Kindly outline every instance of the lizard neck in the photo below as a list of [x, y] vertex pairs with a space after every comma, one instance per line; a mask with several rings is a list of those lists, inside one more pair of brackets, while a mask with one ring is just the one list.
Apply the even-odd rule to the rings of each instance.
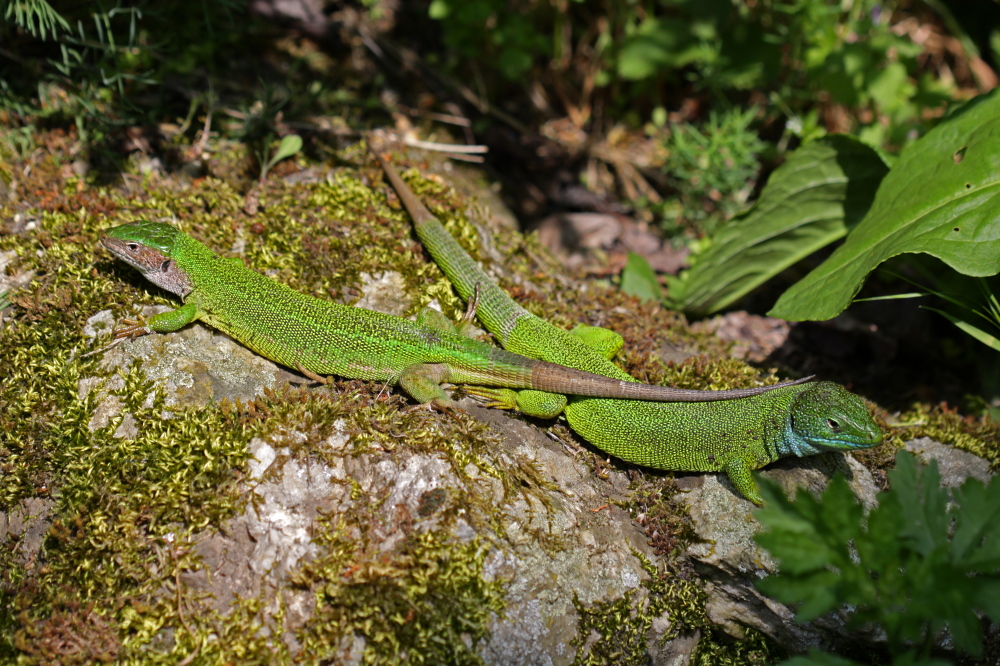
[[777, 443], [776, 447], [780, 457], [792, 456], [805, 457], [821, 453], [827, 449], [810, 442], [795, 431], [794, 426], [794, 417], [791, 409], [786, 415], [782, 434]]

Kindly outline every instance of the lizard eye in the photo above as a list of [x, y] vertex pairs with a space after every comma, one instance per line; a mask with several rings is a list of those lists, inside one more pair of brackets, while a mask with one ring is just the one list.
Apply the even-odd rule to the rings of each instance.
[[163, 272], [168, 272], [169, 268], [170, 268], [171, 260], [165, 260], [161, 265], [160, 270]]
[[131, 251], [135, 252], [139, 250], [139, 245], [136, 243], [127, 243], [127, 248]]
[[840, 433], [840, 425], [835, 419], [827, 418], [827, 424], [831, 430], [835, 433]]

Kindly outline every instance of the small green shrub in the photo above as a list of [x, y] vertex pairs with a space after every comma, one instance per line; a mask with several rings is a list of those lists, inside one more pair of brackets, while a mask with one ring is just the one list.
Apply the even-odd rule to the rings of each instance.
[[751, 127], [757, 113], [755, 108], [742, 111], [733, 109], [719, 113], [711, 112], [707, 122], [699, 126], [689, 123], [680, 123], [671, 126], [669, 135], [660, 141], [667, 154], [662, 170], [679, 193], [680, 209], [674, 219], [664, 219], [666, 228], [680, 226], [678, 217], [706, 232], [713, 229], [719, 218], [729, 216], [744, 206], [752, 190], [760, 167], [758, 157], [766, 146]]
[[[793, 503], [775, 483], [762, 479], [761, 489], [768, 506], [755, 514], [767, 530], [755, 537], [780, 563], [780, 572], [758, 582], [760, 590], [784, 603], [798, 604], [796, 620], [805, 621], [849, 608], [848, 627], [876, 624], [885, 631], [888, 648], [898, 664], [930, 664], [930, 650], [947, 628], [956, 649], [977, 657], [982, 651], [981, 613], [996, 621], [1000, 618], [1000, 483], [983, 484], [971, 478], [951, 494], [940, 486], [936, 462], [923, 469], [910, 453], [899, 451], [895, 468], [889, 475], [892, 489], [880, 495], [880, 503], [866, 516], [843, 477], [835, 477], [819, 499], [801, 488]], [[785, 663], [853, 663], [819, 656], [815, 661]]]

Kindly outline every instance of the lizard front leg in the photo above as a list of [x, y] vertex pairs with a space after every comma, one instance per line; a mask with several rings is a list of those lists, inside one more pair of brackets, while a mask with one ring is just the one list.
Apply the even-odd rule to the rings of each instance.
[[146, 322], [141, 315], [135, 320], [124, 319], [125, 326], [114, 331], [114, 339], [133, 339], [154, 332], [173, 332], [198, 319], [201, 314], [194, 303], [189, 303], [179, 308], [154, 315]]

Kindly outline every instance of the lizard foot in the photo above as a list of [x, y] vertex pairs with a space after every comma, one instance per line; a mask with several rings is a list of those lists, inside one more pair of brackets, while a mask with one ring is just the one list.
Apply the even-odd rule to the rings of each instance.
[[114, 331], [113, 336], [115, 340], [132, 340], [145, 335], [152, 333], [152, 331], [146, 323], [144, 318], [140, 313], [135, 320], [129, 319], [122, 319], [121, 321], [125, 326]]
[[123, 343], [153, 332], [146, 324], [142, 315], [138, 315], [138, 320], [124, 319], [121, 320], [125, 326], [113, 331], [113, 337], [112, 342], [103, 348], [97, 349], [81, 355], [82, 359], [100, 353], [104, 353], [117, 346]]
[[475, 319], [479, 304], [480, 298], [480, 283], [477, 282], [474, 289], [474, 293], [467, 303], [467, 308], [460, 322], [460, 326], [471, 327]]
[[505, 409], [517, 409], [516, 397], [516, 393], [509, 389], [501, 389], [472, 386], [467, 386], [462, 388], [466, 394], [472, 397], [484, 407], [488, 408]]

